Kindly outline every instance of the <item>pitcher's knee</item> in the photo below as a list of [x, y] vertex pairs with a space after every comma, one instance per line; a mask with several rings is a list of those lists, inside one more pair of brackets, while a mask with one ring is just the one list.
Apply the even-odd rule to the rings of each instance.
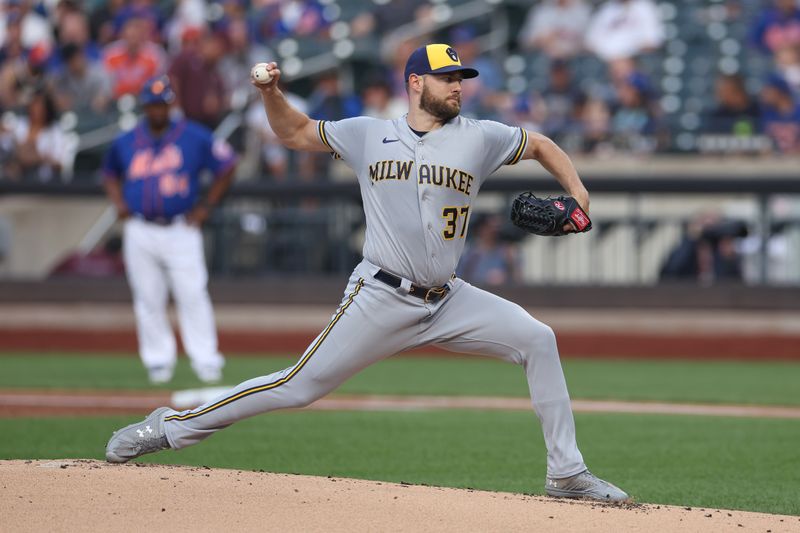
[[537, 338], [538, 342], [547, 347], [556, 347], [556, 336], [554, 330], [549, 326], [540, 322], [537, 334]]
[[311, 380], [304, 383], [300, 386], [295, 387], [289, 394], [291, 404], [286, 407], [295, 408], [307, 407], [327, 394], [336, 387], [327, 382], [320, 382], [315, 380]]
[[324, 395], [322, 392], [306, 389], [304, 390], [296, 390], [292, 392], [287, 407], [290, 408], [301, 408], [309, 406]]
[[547, 325], [537, 321], [526, 329], [525, 333], [521, 341], [520, 350], [523, 360], [533, 357], [537, 358], [548, 357], [553, 357], [558, 358], [558, 353], [555, 333], [552, 328]]

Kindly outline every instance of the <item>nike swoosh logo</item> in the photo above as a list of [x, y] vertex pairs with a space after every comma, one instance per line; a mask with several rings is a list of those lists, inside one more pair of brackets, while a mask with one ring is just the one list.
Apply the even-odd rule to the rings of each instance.
[[382, 141], [385, 144], [399, 141], [399, 139], [387, 139], [385, 136]]

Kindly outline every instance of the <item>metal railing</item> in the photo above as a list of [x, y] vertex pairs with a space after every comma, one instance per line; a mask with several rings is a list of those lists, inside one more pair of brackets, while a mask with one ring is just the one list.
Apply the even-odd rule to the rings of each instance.
[[[800, 285], [800, 180], [791, 177], [740, 177], [733, 179], [721, 176], [652, 174], [644, 178], [620, 178], [595, 174], [582, 178], [592, 194], [592, 215], [596, 229], [585, 235], [563, 239], [552, 239], [516, 236], [523, 257], [524, 281], [531, 284], [613, 284], [648, 285], [658, 282], [660, 265], [682, 237], [685, 224], [700, 211], [714, 209], [745, 224], [750, 237], [740, 242], [747, 283]], [[337, 273], [349, 271], [359, 256], [364, 223], [359, 188], [355, 182], [267, 183], [250, 180], [235, 184], [223, 208], [218, 210], [206, 228], [207, 246], [212, 274], [231, 276], [255, 276], [272, 273]], [[492, 178], [485, 183], [474, 207], [475, 212], [506, 214], [514, 194], [523, 190], [557, 193], [557, 183], [551, 178], [539, 177], [526, 179]], [[68, 184], [22, 184], [0, 182], [0, 195], [35, 194], [79, 197], [103, 195], [100, 186], [84, 182]], [[110, 211], [105, 213], [79, 246], [83, 252], [102, 240], [113, 222]]]

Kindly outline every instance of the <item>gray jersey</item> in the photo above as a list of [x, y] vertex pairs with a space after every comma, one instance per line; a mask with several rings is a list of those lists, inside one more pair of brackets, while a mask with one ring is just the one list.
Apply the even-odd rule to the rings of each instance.
[[[364, 260], [354, 269], [342, 300], [330, 322], [292, 367], [247, 381], [193, 410], [169, 412], [164, 418], [164, 432], [170, 447], [178, 449], [197, 443], [240, 419], [279, 409], [305, 406], [325, 395], [365, 367], [400, 352], [429, 345], [464, 354], [471, 353], [495, 357], [521, 365], [527, 376], [533, 406], [540, 420], [547, 449], [547, 468], [550, 478], [566, 478], [587, 470], [575, 439], [574, 421], [553, 331], [517, 305], [451, 276], [462, 251], [471, 207], [483, 181], [501, 165], [519, 162], [527, 144], [526, 132], [494, 122], [458, 118], [420, 138], [412, 132], [403, 117], [393, 121], [365, 118], [318, 123], [318, 133], [324, 143], [356, 171], [363, 197], [367, 226]], [[442, 298], [435, 300], [405, 292], [375, 276], [381, 267], [421, 286], [449, 285]]]
[[356, 172], [362, 194], [366, 219], [366, 238], [363, 251], [365, 259], [415, 283], [426, 286], [441, 286], [451, 277], [463, 250], [472, 204], [483, 181], [503, 164], [515, 164], [520, 160], [527, 144], [527, 134], [524, 129], [511, 127], [497, 122], [456, 117], [441, 128], [419, 137], [411, 130], [404, 116], [394, 120], [385, 120], [363, 117], [334, 121], [319, 121], [318, 128], [321, 141]]

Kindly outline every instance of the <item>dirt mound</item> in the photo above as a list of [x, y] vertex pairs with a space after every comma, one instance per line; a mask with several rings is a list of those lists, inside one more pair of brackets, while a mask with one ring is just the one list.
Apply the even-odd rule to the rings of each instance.
[[133, 464], [115, 465], [89, 460], [58, 460], [54, 461], [0, 461], [0, 515], [4, 531], [222, 531], [318, 531], [323, 532], [394, 531], [530, 531], [558, 529], [564, 531], [734, 531], [741, 525], [744, 531], [799, 531], [800, 518], [744, 512], [645, 505], [612, 506], [582, 502], [565, 502], [534, 496], [356, 480], [190, 467]]

